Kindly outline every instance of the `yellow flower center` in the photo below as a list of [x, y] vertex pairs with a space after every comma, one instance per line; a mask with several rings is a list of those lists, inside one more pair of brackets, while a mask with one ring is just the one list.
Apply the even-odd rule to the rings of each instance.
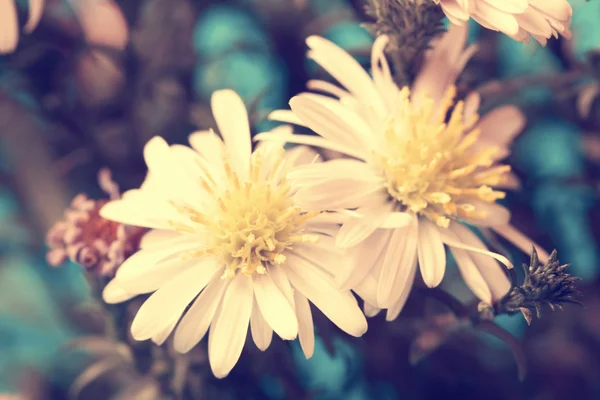
[[290, 185], [284, 179], [289, 167], [283, 157], [283, 147], [277, 151], [277, 159], [268, 171], [263, 168], [266, 152], [260, 149], [252, 153], [248, 178], [242, 179], [225, 160], [226, 183], [218, 185], [210, 179], [201, 182], [204, 188], [217, 204], [216, 211], [209, 215], [200, 210], [174, 204], [177, 209], [189, 218], [191, 225], [177, 226], [178, 229], [190, 232], [201, 230], [207, 236], [209, 244], [205, 249], [185, 254], [186, 258], [208, 255], [214, 255], [220, 258], [226, 267], [222, 279], [233, 278], [238, 271], [248, 275], [266, 273], [266, 266], [270, 264], [283, 264], [286, 260], [285, 252], [296, 243], [317, 242], [318, 235], [304, 234], [305, 221], [319, 213], [305, 212], [293, 204]]
[[447, 227], [451, 219], [462, 217], [473, 218], [482, 218], [486, 215], [473, 204], [474, 200], [492, 203], [505, 196], [505, 192], [494, 190], [491, 186], [500, 184], [511, 167], [504, 165], [494, 165], [494, 156], [498, 150], [495, 146], [481, 149], [473, 149], [481, 133], [477, 128], [465, 134], [466, 128], [474, 125], [478, 118], [475, 114], [471, 120], [465, 122], [464, 113], [464, 105], [462, 101], [457, 102], [450, 116], [446, 119], [449, 110], [454, 104], [456, 88], [451, 86], [438, 106], [429, 98], [425, 98], [418, 107], [410, 102], [410, 90], [406, 87], [400, 91], [398, 112], [388, 121], [379, 150], [375, 155], [376, 163], [382, 168], [388, 193], [402, 208], [427, 217], [440, 226]]

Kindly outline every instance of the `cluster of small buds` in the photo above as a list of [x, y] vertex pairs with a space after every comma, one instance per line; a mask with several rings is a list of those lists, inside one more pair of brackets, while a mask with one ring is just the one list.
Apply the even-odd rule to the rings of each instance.
[[530, 265], [523, 265], [525, 273], [525, 279], [521, 285], [513, 287], [509, 293], [495, 305], [496, 314], [505, 313], [512, 314], [520, 311], [530, 325], [534, 313], [540, 319], [542, 315], [542, 307], [547, 304], [552, 310], [561, 309], [563, 304], [582, 304], [576, 298], [581, 295], [574, 283], [581, 279], [566, 272], [570, 264], [561, 264], [554, 250], [546, 263], [539, 262], [537, 253], [534, 247], [531, 257]]
[[[45, 257], [50, 266], [57, 266], [69, 259], [96, 274], [103, 276], [113, 276], [120, 265], [139, 248], [140, 237], [147, 231], [145, 229], [121, 224], [103, 219], [99, 214], [100, 210], [109, 200], [92, 200], [83, 194], [79, 194], [72, 200], [71, 207], [65, 211], [64, 220], [57, 222], [49, 231], [46, 238], [46, 242], [50, 249]], [[117, 200], [120, 196], [118, 186], [112, 180], [109, 170], [101, 170], [99, 174], [99, 186], [110, 196], [110, 200]]]

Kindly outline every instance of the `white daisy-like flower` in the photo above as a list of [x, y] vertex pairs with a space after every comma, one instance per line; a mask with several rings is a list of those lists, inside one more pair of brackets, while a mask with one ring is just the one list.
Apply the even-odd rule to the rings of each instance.
[[559, 33], [570, 40], [571, 34], [569, 26], [573, 10], [567, 0], [432, 0], [440, 5], [447, 18], [454, 24], [463, 25], [471, 18], [486, 28], [504, 33], [517, 41], [528, 42], [531, 34], [541, 45], [546, 45], [548, 39], [553, 36], [558, 38]]
[[101, 209], [101, 217], [128, 224], [152, 228], [142, 239], [141, 250], [125, 261], [102, 295], [107, 303], [124, 301], [138, 294], [154, 292], [139, 309], [131, 326], [132, 336], [138, 340], [151, 339], [160, 345], [175, 328], [174, 347], [181, 352], [188, 352], [210, 331], [208, 347], [210, 364], [216, 377], [225, 377], [240, 358], [249, 325], [255, 343], [263, 351], [270, 345], [273, 331], [284, 339], [292, 340], [298, 336], [305, 355], [311, 357], [314, 347], [314, 331], [309, 300], [341, 329], [354, 336], [361, 336], [367, 329], [366, 320], [351, 291], [339, 291], [332, 277], [333, 269], [344, 262], [343, 254], [335, 245], [333, 235], [338, 227], [328, 222], [330, 215], [312, 211], [306, 213], [292, 201], [294, 192], [286, 182], [286, 173], [295, 162], [313, 158], [315, 153], [303, 146], [285, 153], [280, 145], [264, 144], [252, 153], [248, 115], [241, 98], [233, 91], [225, 90], [213, 93], [212, 110], [224, 142], [212, 131], [196, 132], [189, 137], [192, 148], [181, 145], [169, 145], [158, 136], [150, 140], [143, 151], [149, 174], [141, 188], [125, 192], [121, 200], [110, 202]]
[[512, 268], [507, 258], [490, 251], [464, 223], [496, 232], [527, 253], [531, 250], [532, 242], [509, 224], [510, 212], [495, 201], [505, 196], [499, 187], [515, 185], [508, 166], [498, 164], [498, 160], [508, 154], [511, 140], [524, 127], [524, 117], [514, 106], [502, 106], [478, 120], [479, 96], [473, 93], [464, 101], [453, 102], [455, 93], [454, 81], [474, 50], [473, 46], [464, 50], [467, 32], [462, 26], [452, 26], [430, 52], [411, 90], [398, 88], [393, 80], [383, 51], [389, 39], [383, 35], [376, 39], [372, 52], [372, 77], [345, 51], [321, 37], [308, 37], [309, 56], [341, 83], [345, 90], [325, 81], [310, 81], [308, 87], [328, 94], [303, 93], [290, 100], [292, 111], [278, 110], [270, 118], [309, 127], [321, 136], [272, 133], [260, 134], [257, 139], [307, 144], [342, 153], [349, 157], [315, 164], [296, 167], [288, 176], [292, 185], [299, 188], [295, 198], [299, 205], [308, 209], [344, 210], [355, 218], [344, 221], [335, 241], [341, 248], [352, 248], [356, 258], [356, 268], [338, 277], [343, 288], [354, 288], [365, 300], [368, 315], [375, 307], [388, 309], [388, 319], [394, 319], [403, 307], [415, 277], [418, 262], [423, 279], [430, 288], [442, 282], [446, 266], [445, 246], [449, 247], [467, 284], [479, 298], [489, 304], [504, 295], [510, 288], [509, 280], [497, 260]]
[[[19, 39], [19, 24], [17, 10], [15, 0], [0, 0], [0, 54], [11, 53], [16, 49]], [[45, 3], [45, 0], [29, 0], [29, 15], [24, 30], [27, 33], [31, 33], [36, 27], [41, 19]]]

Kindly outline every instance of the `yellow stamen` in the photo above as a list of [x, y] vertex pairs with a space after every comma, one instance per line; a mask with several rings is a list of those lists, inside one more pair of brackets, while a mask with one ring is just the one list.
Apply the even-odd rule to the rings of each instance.
[[[273, 159], [274, 154], [281, 159], [283, 149], [266, 149], [262, 148], [252, 154], [247, 178], [240, 177], [228, 161], [223, 164], [227, 181], [223, 184], [227, 189], [220, 193], [213, 192], [214, 200], [218, 206], [210, 213], [204, 213], [188, 208], [178, 208], [190, 221], [200, 225], [209, 242], [207, 248], [199, 251], [187, 253], [186, 257], [209, 255], [218, 257], [226, 267], [221, 279], [231, 279], [239, 272], [246, 275], [265, 274], [269, 265], [284, 264], [287, 259], [285, 253], [296, 243], [311, 243], [319, 240], [319, 235], [307, 234], [303, 232], [306, 220], [319, 214], [315, 212], [305, 212], [293, 204], [291, 197], [293, 193], [282, 172], [288, 170], [284, 160]], [[267, 171], [265, 166], [271, 166], [271, 170]], [[279, 167], [278, 173], [272, 171]]]
[[[492, 203], [505, 196], [504, 192], [495, 190], [490, 187], [503, 182], [504, 176], [511, 168], [497, 164], [493, 166], [498, 149], [494, 147], [481, 148], [476, 145], [481, 134], [480, 129], [466, 130], [477, 122], [477, 115], [464, 119], [464, 105], [462, 101], [454, 102], [456, 88], [452, 85], [438, 103], [427, 97], [421, 98], [418, 104], [411, 103], [410, 90], [406, 87], [399, 92], [397, 111], [388, 121], [379, 150], [375, 152], [374, 159], [383, 172], [386, 181], [385, 185], [391, 197], [399, 204], [400, 208], [420, 214], [430, 219], [440, 226], [448, 226], [450, 220], [462, 217], [484, 217], [485, 213], [480, 212], [469, 202], [474, 199], [485, 202]], [[449, 111], [454, 106], [448, 118]]]

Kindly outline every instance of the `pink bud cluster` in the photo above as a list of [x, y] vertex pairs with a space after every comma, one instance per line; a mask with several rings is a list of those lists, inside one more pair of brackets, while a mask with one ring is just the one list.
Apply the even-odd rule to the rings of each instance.
[[[140, 237], [145, 233], [145, 229], [121, 224], [103, 219], [99, 214], [100, 209], [108, 200], [96, 200], [90, 199], [84, 194], [79, 194], [72, 200], [70, 208], [65, 211], [63, 220], [56, 223], [49, 231], [46, 238], [46, 242], [50, 249], [45, 257], [50, 266], [58, 266], [69, 259], [96, 274], [104, 276], [113, 276], [120, 265], [139, 248]], [[120, 197], [117, 185], [110, 178], [110, 173], [106, 170], [102, 170], [99, 175], [100, 186], [110, 195], [111, 199], [116, 199]]]

